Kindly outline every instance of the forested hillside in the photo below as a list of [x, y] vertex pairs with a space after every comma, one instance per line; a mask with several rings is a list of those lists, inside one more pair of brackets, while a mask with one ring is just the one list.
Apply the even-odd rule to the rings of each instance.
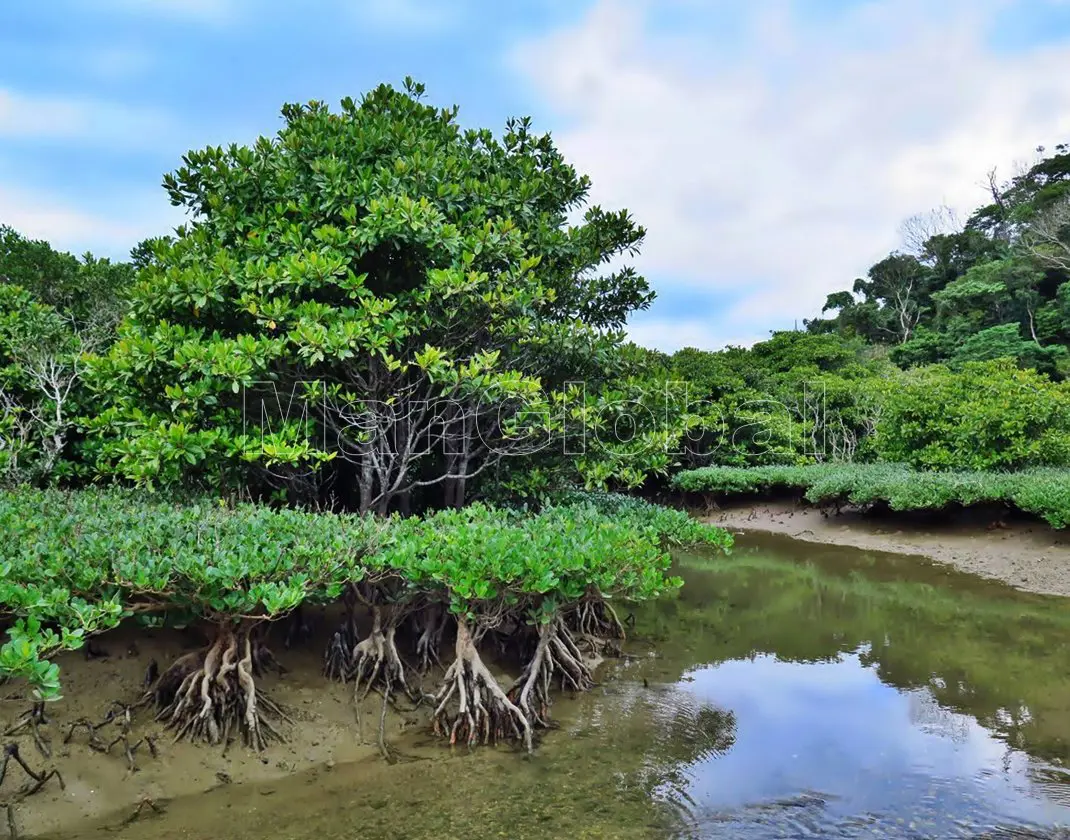
[[1054, 152], [1003, 185], [991, 177], [991, 202], [977, 209], [959, 229], [947, 210], [918, 215], [904, 226], [906, 249], [877, 262], [849, 289], [829, 295], [820, 318], [806, 321], [808, 331], [860, 337], [868, 343], [891, 347], [891, 360], [903, 367], [941, 362], [955, 364], [1006, 357], [1061, 378], [1070, 373], [1067, 351], [1070, 331], [1070, 147], [1058, 145]]

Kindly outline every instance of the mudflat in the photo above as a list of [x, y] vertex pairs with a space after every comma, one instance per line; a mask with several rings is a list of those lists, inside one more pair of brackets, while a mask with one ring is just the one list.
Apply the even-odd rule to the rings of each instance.
[[1035, 519], [1004, 517], [986, 510], [965, 510], [953, 515], [884, 512], [877, 514], [847, 508], [838, 513], [789, 502], [765, 501], [729, 506], [702, 518], [737, 532], [775, 533], [806, 541], [920, 556], [1036, 593], [1070, 596], [1070, 533], [1056, 530]]

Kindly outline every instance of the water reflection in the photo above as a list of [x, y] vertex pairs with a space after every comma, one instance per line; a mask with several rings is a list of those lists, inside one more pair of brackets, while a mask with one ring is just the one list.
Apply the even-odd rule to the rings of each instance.
[[745, 541], [731, 561], [680, 558], [688, 585], [676, 603], [644, 618], [669, 647], [682, 631], [693, 666], [661, 688], [658, 702], [668, 710], [687, 710], [683, 720], [702, 719], [721, 726], [721, 732], [688, 738], [687, 727], [669, 724], [674, 712], [647, 716], [657, 740], [681, 738], [696, 748], [690, 757], [676, 750], [676, 762], [649, 761], [645, 769], [652, 795], [670, 805], [683, 822], [677, 836], [972, 837], [1011, 832], [1018, 836], [1066, 836], [1059, 827], [1070, 823], [1070, 776], [1065, 769], [1070, 728], [1070, 674], [1066, 649], [1070, 624], [1064, 602], [1025, 595], [911, 560], [832, 550], [817, 551], [802, 562], [800, 546], [779, 541]]
[[784, 663], [769, 654], [696, 670], [687, 686], [688, 699], [670, 698], [669, 703], [690, 707], [703, 703], [722, 705], [734, 711], [706, 716], [735, 730], [717, 740], [727, 748], [702, 753], [655, 788], [655, 794], [676, 806], [697, 836], [872, 836], [872, 827], [881, 826], [883, 836], [973, 836], [977, 828], [1004, 825], [1038, 829], [1070, 818], [1070, 811], [1050, 801], [1031, 779], [1036, 763], [987, 731], [971, 717], [942, 709], [927, 690], [900, 691], [881, 682], [874, 668], [865, 666], [858, 654], [847, 654], [834, 663]]

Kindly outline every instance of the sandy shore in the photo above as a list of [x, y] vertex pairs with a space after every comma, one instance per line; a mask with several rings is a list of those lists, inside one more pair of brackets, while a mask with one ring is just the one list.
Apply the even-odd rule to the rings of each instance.
[[1036, 520], [1000, 521], [974, 512], [946, 519], [902, 514], [868, 515], [856, 511], [828, 514], [816, 508], [797, 506], [791, 503], [763, 502], [727, 508], [709, 515], [706, 519], [736, 532], [776, 533], [807, 541], [922, 556], [983, 576], [1001, 580], [1018, 588], [1041, 593], [1070, 596], [1070, 533], [1057, 531]]

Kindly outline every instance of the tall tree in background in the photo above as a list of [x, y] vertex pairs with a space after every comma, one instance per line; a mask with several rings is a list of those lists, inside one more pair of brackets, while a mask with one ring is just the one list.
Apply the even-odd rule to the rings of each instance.
[[76, 466], [69, 459], [77, 416], [87, 406], [83, 381], [86, 354], [102, 349], [112, 340], [133, 275], [132, 266], [86, 255], [82, 259], [55, 250], [46, 242], [28, 239], [8, 226], [0, 226], [0, 476], [6, 481], [47, 481], [70, 476]]

